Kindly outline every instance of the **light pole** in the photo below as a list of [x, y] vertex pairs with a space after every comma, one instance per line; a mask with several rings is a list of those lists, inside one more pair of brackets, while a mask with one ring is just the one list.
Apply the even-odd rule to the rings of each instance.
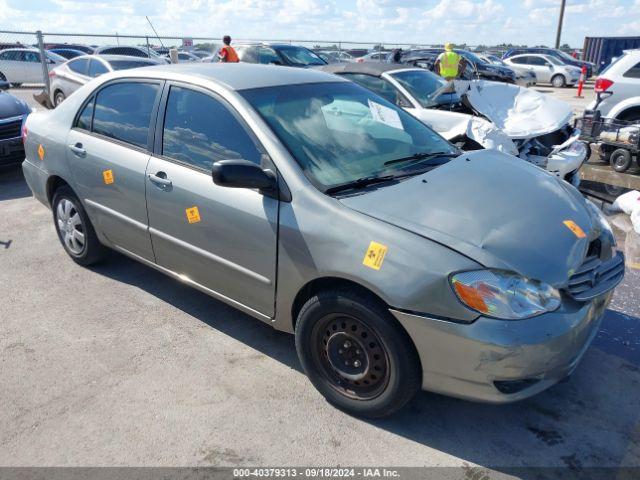
[[565, 8], [566, 0], [561, 0], [560, 13], [558, 22], [555, 46], [556, 49], [559, 49], [560, 45], [562, 28], [564, 14]]

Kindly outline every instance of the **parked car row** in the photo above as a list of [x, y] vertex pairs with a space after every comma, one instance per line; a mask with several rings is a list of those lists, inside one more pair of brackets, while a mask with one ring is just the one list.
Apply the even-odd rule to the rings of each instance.
[[302, 368], [318, 391], [339, 408], [366, 417], [383, 417], [399, 410], [421, 389], [477, 401], [503, 403], [524, 399], [549, 388], [572, 373], [596, 335], [615, 288], [624, 278], [624, 261], [605, 217], [570, 184], [500, 149], [465, 151], [419, 119], [435, 97], [461, 100], [491, 122], [474, 123], [469, 112], [465, 118], [498, 142], [505, 138], [528, 153], [540, 143], [555, 144], [571, 132], [560, 125], [566, 107], [552, 101], [538, 118], [523, 109], [502, 120], [495, 112], [506, 109], [505, 96], [516, 102], [535, 90], [489, 81], [447, 82], [422, 69], [399, 64], [377, 69], [364, 62], [325, 67], [342, 76], [312, 69], [250, 64], [216, 65], [199, 63], [122, 70], [93, 79], [54, 110], [30, 113], [22, 129], [25, 148], [24, 174], [33, 196], [53, 211], [53, 224], [63, 249], [79, 265], [87, 266], [104, 259], [109, 247], [229, 304], [279, 330], [292, 333]]

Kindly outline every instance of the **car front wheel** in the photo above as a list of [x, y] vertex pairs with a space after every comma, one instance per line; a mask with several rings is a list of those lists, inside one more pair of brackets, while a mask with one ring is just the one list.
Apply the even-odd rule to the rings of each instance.
[[52, 205], [54, 223], [59, 239], [68, 255], [77, 263], [84, 266], [88, 266], [101, 260], [107, 252], [106, 248], [99, 242], [94, 229], [82, 205], [77, 197], [69, 187], [64, 186], [57, 189], [54, 195]]
[[566, 80], [564, 76], [559, 74], [553, 77], [551, 81], [553, 87], [557, 88], [561, 88], [565, 86], [566, 84]]
[[295, 329], [296, 348], [302, 365], [311, 382], [330, 403], [352, 414], [374, 418], [387, 416], [397, 411], [412, 399], [421, 386], [421, 368], [418, 355], [411, 340], [406, 332], [383, 304], [373, 297], [354, 289], [321, 292], [308, 300], [300, 311]]

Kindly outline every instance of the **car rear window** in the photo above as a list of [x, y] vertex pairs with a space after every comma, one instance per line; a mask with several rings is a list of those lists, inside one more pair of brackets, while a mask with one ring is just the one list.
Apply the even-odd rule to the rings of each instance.
[[623, 77], [634, 78], [640, 78], [640, 63], [638, 63], [632, 67], [624, 73]]
[[68, 68], [74, 72], [84, 75], [86, 75], [88, 60], [89, 59], [83, 58], [82, 59], [78, 59], [70, 61], [68, 64]]
[[148, 135], [152, 110], [159, 88], [158, 84], [139, 82], [123, 82], [110, 85], [102, 89], [98, 92], [96, 100], [92, 131], [99, 134], [143, 148], [147, 146]]
[[156, 65], [156, 63], [152, 62], [145, 61], [131, 60], [113, 60], [109, 63], [114, 70], [122, 70], [135, 68], [147, 66]]

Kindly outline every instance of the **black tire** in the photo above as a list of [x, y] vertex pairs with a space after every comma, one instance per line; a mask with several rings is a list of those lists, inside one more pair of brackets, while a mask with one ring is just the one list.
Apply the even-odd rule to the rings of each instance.
[[628, 170], [632, 162], [632, 158], [631, 154], [627, 149], [619, 148], [612, 152], [610, 158], [610, 163], [613, 168], [616, 172], [624, 172]]
[[[60, 187], [55, 191], [52, 202], [52, 206], [54, 225], [60, 241], [68, 255], [77, 263], [83, 266], [89, 266], [102, 260], [106, 255], [108, 251], [106, 247], [101, 244], [97, 237], [91, 222], [83, 206], [71, 188], [65, 185]], [[62, 230], [61, 222], [66, 224], [65, 220], [59, 217], [60, 209], [65, 201], [71, 202], [73, 208], [66, 217], [71, 221], [71, 217], [74, 217], [75, 213], [79, 216], [81, 224], [81, 229], [77, 229], [83, 234], [84, 240], [82, 247], [79, 251], [74, 251], [73, 246], [68, 244], [65, 240], [66, 232]]]
[[[383, 304], [372, 296], [353, 288], [321, 292], [308, 300], [298, 314], [295, 333], [296, 348], [302, 365], [311, 382], [328, 401], [338, 408], [354, 415], [372, 418], [380, 418], [396, 412], [410, 401], [421, 387], [422, 375], [420, 360], [413, 343], [406, 332]], [[334, 367], [339, 364], [342, 372]]]
[[561, 74], [555, 74], [551, 79], [551, 83], [554, 88], [562, 88], [566, 86], [566, 78]]
[[53, 104], [54, 108], [55, 108], [63, 102], [66, 98], [65, 94], [61, 91], [59, 90], [55, 92], [54, 96], [54, 100]]

